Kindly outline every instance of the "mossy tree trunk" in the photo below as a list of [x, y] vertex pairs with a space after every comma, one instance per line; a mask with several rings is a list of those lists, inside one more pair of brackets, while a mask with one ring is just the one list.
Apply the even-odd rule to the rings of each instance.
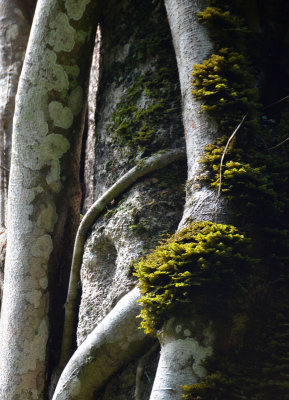
[[[12, 155], [9, 192], [8, 221], [8, 238], [1, 321], [1, 353], [0, 398], [13, 400], [20, 399], [43, 399], [47, 369], [47, 343], [50, 332], [50, 318], [52, 332], [60, 331], [54, 319], [50, 317], [50, 306], [54, 306], [53, 313], [58, 317], [61, 309], [61, 295], [67, 283], [67, 275], [71, 259], [73, 238], [79, 221], [80, 204], [79, 165], [82, 129], [86, 103], [85, 98], [89, 67], [94, 41], [95, 21], [95, 3], [87, 0], [63, 2], [59, 0], [43, 1], [39, 0], [37, 6], [18, 90], [14, 122]], [[54, 288], [53, 295], [49, 296], [50, 287]]]
[[[207, 2], [203, 0], [194, 1], [186, 0], [177, 1], [173, 0], [166, 0], [165, 3], [177, 60], [182, 97], [182, 111], [187, 151], [188, 175], [186, 202], [182, 219], [180, 223], [179, 230], [190, 221], [223, 221], [226, 213], [223, 201], [218, 201], [216, 191], [198, 183], [202, 170], [200, 159], [207, 144], [212, 143], [217, 136], [217, 129], [215, 123], [206, 115], [202, 112], [200, 102], [196, 101], [192, 93], [192, 77], [193, 65], [201, 62], [208, 57], [213, 47], [207, 32], [198, 21], [198, 13], [206, 7]], [[181, 319], [181, 313], [177, 316], [170, 319], [163, 327], [160, 332], [161, 354], [156, 376], [151, 395], [150, 400], [180, 400], [182, 396], [182, 386], [196, 382], [207, 373], [201, 365], [213, 352], [214, 333], [209, 331], [210, 322], [208, 319], [202, 322], [201, 328], [192, 303], [190, 313], [185, 312], [185, 316]], [[203, 343], [199, 338], [203, 336]]]
[[198, 15], [200, 11], [204, 10], [208, 3], [206, 0], [198, 0], [194, 1], [188, 0], [165, 0], [165, 4], [167, 13], [177, 60], [182, 97], [182, 111], [187, 151], [188, 167], [188, 177], [186, 203], [182, 220], [180, 225], [185, 225], [188, 220], [224, 220], [224, 206], [221, 202], [217, 202], [217, 196], [216, 191], [205, 186], [198, 185], [198, 180], [202, 172], [202, 167], [199, 162], [206, 145], [213, 142], [217, 136], [217, 129], [215, 124], [201, 109], [201, 104], [195, 98], [192, 93], [192, 74], [194, 64], [200, 63], [209, 56], [213, 48], [213, 45], [206, 30], [198, 21]]

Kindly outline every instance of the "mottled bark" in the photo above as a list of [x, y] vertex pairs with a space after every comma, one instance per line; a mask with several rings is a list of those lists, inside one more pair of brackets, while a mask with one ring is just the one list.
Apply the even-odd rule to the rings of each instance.
[[12, 124], [14, 111], [15, 97], [26, 48], [31, 25], [31, 16], [34, 10], [35, 1], [29, 3], [18, 0], [1, 0], [0, 3], [0, 227], [6, 228], [8, 183], [11, 154]]
[[91, 332], [83, 343], [77, 349], [69, 361], [62, 374], [54, 393], [53, 400], [89, 400], [94, 398], [94, 392], [102, 387], [111, 375], [116, 372], [119, 368], [138, 355], [152, 342], [151, 338], [146, 337], [142, 330], [139, 329], [139, 320], [136, 318], [140, 311], [140, 306], [136, 303], [140, 296], [139, 289], [135, 288], [121, 299], [114, 308], [95, 329]]
[[85, 109], [85, 96], [91, 55], [93, 48], [94, 38], [92, 34], [95, 15], [95, 3], [88, 0], [69, 0], [64, 3], [59, 0], [39, 0], [37, 6], [16, 99], [16, 105], [13, 132], [13, 143], [9, 190], [8, 219], [8, 237], [1, 320], [0, 387], [0, 399], [19, 400], [42, 400], [45, 381], [47, 357], [46, 350], [49, 333], [48, 307], [49, 303], [49, 285], [55, 284], [49, 278], [55, 278], [61, 269], [69, 268], [73, 240], [78, 223], [80, 202], [79, 173], [79, 160], [81, 144], [81, 134]]
[[216, 138], [217, 130], [214, 123], [201, 109], [201, 104], [195, 100], [192, 94], [192, 73], [194, 64], [201, 63], [205, 59], [209, 57], [213, 47], [206, 30], [198, 21], [197, 14], [207, 6], [207, 0], [165, 0], [165, 4], [172, 35], [178, 66], [182, 97], [182, 109], [188, 160], [188, 180], [186, 202], [183, 218], [180, 225], [185, 225], [188, 219], [195, 220], [216, 220], [220, 222], [224, 219], [224, 207], [223, 200], [218, 200], [216, 191], [206, 186], [195, 185], [201, 172], [200, 158], [204, 152], [204, 148], [208, 143], [212, 143]]
[[[195, 100], [192, 94], [192, 73], [194, 64], [199, 63], [208, 58], [213, 47], [206, 31], [198, 22], [198, 13], [206, 7], [207, 2], [203, 0], [164, 0], [167, 12], [177, 59], [182, 98], [182, 109], [187, 151], [188, 173], [188, 181], [185, 207], [183, 217], [180, 223], [180, 228], [190, 220], [195, 220], [223, 221], [226, 213], [223, 199], [219, 199], [216, 191], [205, 185], [196, 184], [202, 172], [202, 167], [199, 162], [206, 145], [213, 142], [217, 137], [217, 130], [213, 121], [202, 112], [200, 103]], [[176, 317], [169, 320], [163, 327], [160, 334], [161, 355], [151, 395], [150, 400], [182, 400], [182, 386], [194, 383], [206, 374], [205, 369], [201, 366], [208, 356], [212, 355], [214, 338], [213, 334], [209, 329], [210, 324], [207, 319], [201, 325], [192, 311], [183, 315], [176, 313]], [[203, 336], [203, 343], [199, 340]], [[190, 308], [193, 310], [193, 303]]]
[[88, 231], [92, 226], [97, 216], [108, 206], [111, 201], [121, 194], [140, 178], [154, 171], [161, 169], [174, 162], [182, 159], [186, 156], [184, 149], [173, 149], [161, 152], [139, 162], [139, 164], [130, 170], [122, 177], [92, 205], [82, 220], [78, 230], [75, 242], [73, 256], [68, 293], [65, 309], [65, 319], [62, 351], [60, 365], [62, 367], [66, 364], [72, 352], [73, 334], [76, 323], [78, 307], [78, 284], [80, 275], [80, 271], [84, 249], [84, 245]]
[[214, 335], [206, 317], [202, 317], [193, 312], [193, 304], [177, 311], [175, 316], [165, 323], [159, 335], [161, 347], [161, 354], [154, 383], [151, 394], [150, 400], [174, 400], [182, 398], [182, 386], [192, 384], [197, 382], [207, 374], [203, 364], [207, 357], [211, 356], [213, 352]]

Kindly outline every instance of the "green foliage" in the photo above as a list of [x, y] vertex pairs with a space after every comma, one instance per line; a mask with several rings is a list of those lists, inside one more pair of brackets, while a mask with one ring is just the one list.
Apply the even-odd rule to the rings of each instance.
[[142, 321], [141, 326], [148, 332], [155, 332], [169, 316], [176, 304], [194, 300], [196, 306], [209, 312], [210, 308], [220, 313], [229, 308], [234, 302], [227, 302], [232, 295], [245, 290], [245, 282], [255, 260], [249, 256], [250, 248], [250, 241], [234, 227], [230, 225], [217, 224], [210, 222], [194, 222], [164, 241], [151, 253], [136, 265], [136, 275], [139, 280], [140, 289], [143, 295], [141, 301], [144, 307], [141, 313]]

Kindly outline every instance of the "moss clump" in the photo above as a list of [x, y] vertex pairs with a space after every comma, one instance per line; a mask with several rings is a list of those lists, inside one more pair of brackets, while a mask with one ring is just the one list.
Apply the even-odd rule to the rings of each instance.
[[201, 382], [196, 384], [183, 386], [183, 394], [182, 398], [185, 400], [220, 400], [229, 399], [232, 389], [232, 380], [225, 377], [219, 372], [206, 376]]
[[200, 23], [207, 27], [211, 38], [215, 45], [215, 48], [218, 49], [221, 47], [231, 46], [233, 42], [237, 48], [241, 51], [246, 51], [246, 42], [248, 38], [249, 32], [248, 28], [246, 26], [244, 18], [239, 15], [235, 15], [229, 10], [225, 10], [219, 7], [207, 7], [206, 9], [199, 13], [198, 18]]
[[234, 227], [230, 225], [217, 224], [210, 222], [195, 222], [161, 243], [155, 250], [137, 264], [135, 274], [138, 278], [140, 289], [143, 295], [141, 301], [144, 307], [141, 313], [142, 321], [141, 325], [147, 333], [154, 332], [160, 328], [165, 319], [169, 318], [176, 304], [194, 300], [194, 304], [208, 313], [210, 309], [215, 313], [216, 309], [220, 312], [228, 309], [233, 303], [229, 304], [228, 300], [234, 293], [245, 290], [247, 277], [255, 261], [249, 254], [250, 250], [250, 241]]
[[[203, 64], [195, 64], [193, 74], [193, 90], [192, 92], [197, 99], [203, 101], [202, 109], [214, 118], [218, 124], [219, 132], [228, 136], [240, 121], [243, 115], [256, 108], [258, 99], [258, 90], [254, 87], [255, 83], [255, 79], [250, 70], [249, 64], [246, 58], [241, 54], [228, 48], [221, 48], [217, 54], [213, 54], [208, 60], [204, 60]], [[255, 121], [251, 120], [250, 125]]]

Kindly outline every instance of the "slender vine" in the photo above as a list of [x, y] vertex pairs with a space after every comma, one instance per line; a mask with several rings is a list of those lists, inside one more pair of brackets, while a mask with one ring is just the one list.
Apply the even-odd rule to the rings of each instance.
[[120, 195], [139, 179], [144, 176], [150, 173], [163, 168], [174, 162], [185, 159], [186, 155], [184, 148], [164, 150], [154, 154], [150, 157], [139, 161], [137, 165], [131, 169], [113, 184], [89, 209], [83, 218], [78, 229], [74, 246], [73, 255], [68, 292], [65, 307], [65, 315], [62, 346], [60, 361], [60, 368], [63, 368], [71, 356], [73, 349], [73, 340], [77, 317], [77, 312], [79, 303], [78, 296], [78, 285], [80, 278], [80, 270], [82, 262], [86, 237], [88, 232], [95, 220], [109, 204], [113, 200]]

